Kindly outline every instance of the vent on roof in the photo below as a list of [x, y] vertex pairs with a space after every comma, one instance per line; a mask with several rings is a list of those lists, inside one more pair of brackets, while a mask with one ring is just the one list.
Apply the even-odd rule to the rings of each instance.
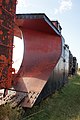
[[57, 28], [60, 33], [61, 33], [62, 28], [61, 27], [59, 22], [57, 21], [52, 21], [53, 25]]

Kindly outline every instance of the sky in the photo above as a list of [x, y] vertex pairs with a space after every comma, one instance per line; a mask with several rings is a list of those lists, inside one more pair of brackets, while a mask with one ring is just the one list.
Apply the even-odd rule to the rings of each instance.
[[51, 21], [52, 20], [58, 20], [62, 28], [62, 34], [65, 39], [65, 43], [68, 44], [71, 51], [73, 55], [77, 57], [77, 61], [79, 65], [80, 68], [80, 39], [79, 41], [80, 37], [80, 12], [79, 14], [80, 10], [80, 0], [18, 0], [18, 3], [16, 9], [16, 13], [45, 13]]

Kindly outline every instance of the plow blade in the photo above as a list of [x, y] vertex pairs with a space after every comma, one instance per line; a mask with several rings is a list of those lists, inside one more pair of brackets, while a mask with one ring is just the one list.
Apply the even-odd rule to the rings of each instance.
[[[17, 16], [16, 23], [22, 32], [24, 43], [24, 51], [22, 63], [20, 68], [15, 78], [13, 85], [16, 91], [27, 92], [28, 94], [28, 95], [24, 100], [22, 103], [22, 106], [25, 107], [32, 107], [37, 99], [38, 99], [44, 88], [50, 78], [60, 59], [62, 52], [62, 42], [61, 35], [54, 25], [53, 24], [47, 17], [45, 14], [18, 14]], [[16, 34], [14, 35], [19, 36], [20, 36], [19, 29], [17, 27], [15, 28]], [[55, 87], [55, 85], [54, 85], [50, 92], [48, 93], [50, 94], [52, 93]], [[52, 80], [52, 84], [55, 81], [53, 76]], [[47, 91], [46, 92], [45, 90], [46, 94], [42, 96], [47, 96]], [[56, 74], [54, 75], [59, 75], [57, 74]]]

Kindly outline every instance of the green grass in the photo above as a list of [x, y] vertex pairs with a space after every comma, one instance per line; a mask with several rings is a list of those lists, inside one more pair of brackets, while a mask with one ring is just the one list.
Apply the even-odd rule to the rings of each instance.
[[9, 108], [9, 106], [8, 105], [4, 107], [0, 108], [0, 116], [2, 116], [3, 118], [1, 119], [0, 117], [0, 120], [4, 120], [6, 119], [2, 119], [4, 118], [4, 114], [2, 111], [4, 111], [6, 107], [7, 108], [5, 112], [5, 116], [8, 116], [9, 120], [80, 120], [80, 76], [76, 75], [78, 76], [75, 76], [71, 78], [69, 78], [69, 83], [59, 91], [58, 91], [54, 94], [49, 97], [41, 102], [38, 106], [35, 106], [31, 109], [26, 109], [25, 111], [21, 109], [18, 108], [14, 109]]

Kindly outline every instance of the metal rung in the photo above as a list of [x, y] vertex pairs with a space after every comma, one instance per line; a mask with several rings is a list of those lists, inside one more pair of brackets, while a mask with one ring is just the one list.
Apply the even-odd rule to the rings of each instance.
[[13, 30], [10, 30], [13, 28], [9, 28], [1, 24], [0, 23], [1, 26], [5, 28], [5, 29], [10, 31], [13, 32]]
[[15, 46], [14, 45], [12, 46], [7, 45], [0, 43], [0, 45], [7, 47], [10, 49], [11, 48], [12, 50]]
[[12, 14], [2, 6], [0, 6], [3, 10], [13, 17], [16, 15], [14, 14]]

